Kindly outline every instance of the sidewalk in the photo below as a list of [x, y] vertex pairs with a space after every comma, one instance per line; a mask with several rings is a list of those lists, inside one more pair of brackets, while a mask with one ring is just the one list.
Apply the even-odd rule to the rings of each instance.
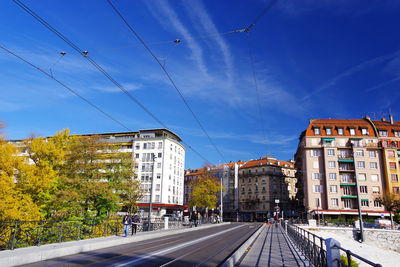
[[266, 266], [277, 267], [275, 266], [295, 267], [302, 267], [307, 266], [300, 257], [285, 235], [280, 227], [276, 227], [272, 225], [267, 225], [263, 230], [250, 248], [248, 252], [239, 264], [240, 267]]
[[151, 239], [163, 236], [171, 235], [203, 229], [211, 227], [216, 227], [228, 224], [230, 223], [221, 223], [219, 224], [203, 224], [198, 227], [174, 229], [145, 232], [141, 232], [136, 235], [127, 237], [119, 236], [113, 236], [75, 241], [65, 242], [32, 247], [22, 248], [11, 250], [0, 251], [0, 266], [13, 266], [32, 263], [35, 262], [79, 253], [89, 251], [115, 246]]

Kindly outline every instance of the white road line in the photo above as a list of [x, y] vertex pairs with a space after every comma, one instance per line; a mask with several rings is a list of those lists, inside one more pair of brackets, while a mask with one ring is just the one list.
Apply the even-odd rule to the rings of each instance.
[[222, 231], [217, 233], [184, 243], [162, 250], [156, 251], [151, 254], [142, 257], [134, 260], [131, 260], [119, 263], [116, 263], [111, 266], [115, 267], [121, 267], [129, 265], [132, 266], [145, 260], [153, 258], [157, 256], [161, 256], [173, 251], [195, 244], [214, 237], [244, 226], [246, 225], [240, 225], [233, 228]]

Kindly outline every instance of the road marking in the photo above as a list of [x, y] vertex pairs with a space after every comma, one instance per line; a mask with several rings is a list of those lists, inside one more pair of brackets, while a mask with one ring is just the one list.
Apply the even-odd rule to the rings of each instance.
[[153, 253], [134, 260], [126, 261], [127, 262], [118, 263], [111, 265], [114, 267], [121, 267], [125, 266], [139, 263], [147, 259], [149, 259], [153, 258], [157, 256], [161, 256], [173, 251], [175, 251], [184, 247], [192, 245], [214, 237], [236, 229], [244, 226], [246, 225], [240, 225], [233, 228], [222, 231], [211, 235], [207, 236], [194, 240], [186, 242], [182, 244], [171, 247], [163, 250], [157, 251]]

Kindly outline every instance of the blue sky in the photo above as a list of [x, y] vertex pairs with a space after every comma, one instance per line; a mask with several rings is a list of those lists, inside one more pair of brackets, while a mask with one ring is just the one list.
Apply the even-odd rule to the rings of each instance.
[[[346, 1], [308, 0], [298, 1], [280, 0], [258, 22], [250, 31], [249, 35], [258, 86], [261, 115], [259, 111], [246, 34], [241, 33], [197, 39], [196, 37], [246, 28], [270, 2], [261, 0], [235, 1], [207, 1], [116, 0], [112, 1], [131, 25], [163, 63], [195, 113], [223, 155], [219, 155], [204, 134], [157, 63], [122, 22], [105, 0], [71, 0], [39, 1], [27, 0], [22, 2], [85, 51], [136, 98], [188, 144], [198, 151], [212, 163], [253, 159], [270, 154], [282, 160], [293, 159], [300, 133], [307, 127], [310, 118], [360, 118], [364, 114], [379, 119], [391, 111], [396, 121], [400, 119], [400, 37], [398, 33], [400, 1]], [[4, 51], [0, 51], [0, 120], [6, 123], [5, 133], [9, 139], [25, 138], [32, 134], [47, 136], [67, 127], [76, 134], [125, 131], [122, 127], [104, 116], [49, 78]], [[81, 56], [11, 1], [0, 1], [0, 44], [47, 71], [51, 69], [54, 76], [133, 130], [161, 127]], [[204, 160], [188, 149], [186, 156], [186, 169], [203, 167]], [[183, 39], [179, 45], [170, 42], [176, 39]], [[60, 51], [68, 53], [60, 59]]]

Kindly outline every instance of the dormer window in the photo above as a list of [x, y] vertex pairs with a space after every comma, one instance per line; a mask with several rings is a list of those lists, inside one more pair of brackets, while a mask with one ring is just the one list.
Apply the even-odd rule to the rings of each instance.
[[326, 135], [332, 135], [332, 128], [326, 128]]
[[385, 130], [379, 130], [379, 135], [383, 137], [387, 137], [388, 136], [388, 132]]
[[400, 131], [393, 131], [394, 133], [395, 138], [396, 137], [400, 137]]
[[314, 134], [316, 135], [320, 135], [320, 129], [321, 128], [317, 127], [315, 128], [314, 129]]
[[350, 135], [355, 135], [355, 128], [350, 128], [349, 131], [350, 131]]
[[344, 129], [342, 128], [337, 128], [338, 135], [344, 135]]
[[362, 135], [368, 135], [369, 133], [368, 134], [368, 129], [366, 128], [361, 128]]

